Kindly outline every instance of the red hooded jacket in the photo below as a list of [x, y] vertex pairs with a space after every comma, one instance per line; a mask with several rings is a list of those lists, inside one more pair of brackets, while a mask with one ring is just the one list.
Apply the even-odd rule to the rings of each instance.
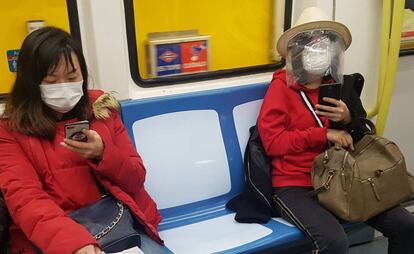
[[291, 86], [287, 86], [286, 81], [286, 74], [285, 70], [280, 70], [275, 72], [271, 83], [265, 96], [258, 119], [258, 129], [266, 152], [272, 159], [272, 187], [279, 187], [297, 186], [308, 187], [312, 186], [310, 175], [313, 161], [315, 157], [326, 149], [327, 141], [326, 133], [329, 123], [327, 118], [321, 117], [325, 127], [323, 128], [318, 127], [315, 119], [310, 111], [305, 105], [298, 91], [303, 90], [314, 106], [317, 105], [319, 89], [307, 89], [306, 87], [295, 84]]
[[[56, 138], [52, 141], [45, 140], [25, 135], [9, 130], [4, 122], [0, 122], [0, 187], [4, 195], [5, 200], [14, 222], [10, 228], [10, 249], [12, 253], [34, 254], [32, 243], [48, 254], [70, 254], [89, 244], [98, 244], [84, 227], [75, 222], [66, 215], [81, 207], [97, 202], [101, 197], [92, 171], [94, 171], [99, 181], [117, 198], [125, 203], [138, 220], [145, 228], [145, 232], [153, 239], [161, 243], [157, 230], [158, 225], [161, 219], [154, 202], [144, 188], [144, 183], [146, 171], [140, 156], [138, 155], [118, 114], [113, 112], [109, 118], [104, 120], [91, 119], [91, 129], [99, 133], [105, 146], [102, 160], [97, 164], [90, 160], [85, 159], [76, 153], [64, 148], [59, 143], [63, 141], [65, 123], [76, 121], [76, 118], [56, 123]], [[89, 94], [92, 103], [104, 92], [91, 90]]]

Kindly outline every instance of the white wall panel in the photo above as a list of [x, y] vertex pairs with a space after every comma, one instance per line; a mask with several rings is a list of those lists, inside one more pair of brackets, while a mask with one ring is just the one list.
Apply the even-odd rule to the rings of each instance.
[[364, 75], [365, 80], [365, 84], [362, 97], [364, 105], [367, 110], [373, 107], [376, 99], [376, 95], [379, 71], [380, 37], [381, 30], [382, 8], [382, 1], [374, 0], [336, 0], [336, 20], [345, 24], [351, 31], [353, 38], [350, 48], [346, 51], [344, 73], [351, 73], [358, 72]]
[[128, 83], [130, 79], [125, 27], [125, 21], [123, 5], [123, 1], [113, 0], [82, 0], [77, 1], [81, 28], [82, 45], [84, 50], [90, 72], [91, 80], [92, 78], [91, 87], [102, 89], [108, 91], [115, 91], [117, 99], [122, 99], [129, 98], [128, 91]]
[[413, 78], [414, 80], [414, 56], [406, 56], [400, 57], [397, 75], [397, 77], [388, 118], [387, 124], [385, 129], [384, 136], [396, 142], [404, 154], [409, 171], [414, 174], [414, 116], [413, 109], [414, 87]]

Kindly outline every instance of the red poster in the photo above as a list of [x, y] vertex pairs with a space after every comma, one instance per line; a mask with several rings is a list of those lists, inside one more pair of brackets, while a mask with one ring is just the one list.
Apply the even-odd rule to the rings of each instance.
[[206, 41], [194, 41], [192, 42], [186, 42], [180, 43], [181, 47], [181, 53], [182, 73], [187, 73], [203, 71], [208, 71], [208, 51]]

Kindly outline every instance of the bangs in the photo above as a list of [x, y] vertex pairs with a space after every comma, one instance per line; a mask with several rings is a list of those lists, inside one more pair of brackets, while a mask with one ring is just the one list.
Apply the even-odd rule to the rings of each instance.
[[75, 70], [76, 69], [74, 65], [72, 55], [73, 49], [70, 48], [68, 44], [65, 48], [61, 48], [60, 51], [59, 56], [58, 54], [56, 58], [54, 58], [49, 67], [46, 75], [54, 73], [59, 63], [62, 59], [62, 56], [65, 62], [65, 67], [68, 72], [71, 72]]
[[76, 69], [72, 57], [72, 53], [75, 53], [73, 48], [63, 39], [59, 43], [50, 45], [47, 41], [42, 44], [38, 50], [37, 65], [37, 72], [40, 76], [39, 77], [39, 82], [45, 77], [49, 74], [53, 73], [56, 69], [63, 57], [67, 69], [71, 68], [71, 71]]

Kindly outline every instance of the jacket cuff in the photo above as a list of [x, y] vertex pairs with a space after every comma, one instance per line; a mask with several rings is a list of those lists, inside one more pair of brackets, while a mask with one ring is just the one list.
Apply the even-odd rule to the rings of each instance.
[[105, 140], [103, 138], [104, 148], [101, 160], [95, 160], [93, 159], [87, 160], [88, 165], [97, 171], [106, 176], [110, 175], [115, 173], [116, 174], [114, 169], [118, 168], [121, 166], [119, 162], [123, 160], [120, 158], [120, 154], [116, 146], [113, 145], [111, 141]]
[[353, 130], [360, 128], [362, 124], [361, 123], [359, 115], [355, 112], [351, 110], [350, 111], [351, 117], [351, 121], [347, 124], [342, 127], [350, 133], [354, 131]]
[[67, 250], [61, 249], [56, 253], [74, 253], [80, 249], [88, 245], [93, 245], [98, 247], [101, 248], [97, 241], [95, 240], [93, 241], [79, 241], [74, 245], [70, 247], [72, 248], [67, 248]]
[[[68, 228], [62, 230], [67, 230], [67, 232], [60, 232], [62, 233], [57, 232], [55, 236], [57, 239], [59, 236], [59, 242], [54, 242], [52, 238], [49, 244], [45, 242], [41, 245], [46, 245], [44, 249], [42, 249], [42, 253], [58, 254], [63, 253], [74, 253], [78, 250], [88, 245], [92, 245], [99, 246], [98, 242], [96, 240], [83, 226], [77, 224], [75, 225], [68, 225]], [[79, 231], [79, 227], [83, 227]]]
[[327, 129], [326, 127], [320, 128], [319, 127], [317, 128], [315, 127], [312, 131], [311, 133], [310, 140], [313, 147], [317, 147], [324, 146], [327, 144]]

